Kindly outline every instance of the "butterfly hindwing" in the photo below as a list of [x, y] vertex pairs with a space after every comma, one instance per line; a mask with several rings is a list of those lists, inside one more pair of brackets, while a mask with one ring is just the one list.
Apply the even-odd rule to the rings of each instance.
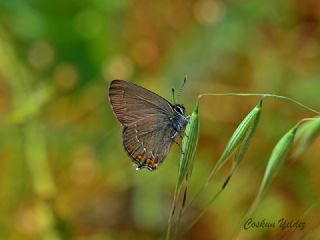
[[157, 117], [150, 115], [135, 122], [123, 128], [123, 144], [126, 151], [129, 155], [132, 160], [138, 165], [138, 168], [142, 168], [146, 167], [150, 170], [155, 170], [163, 161], [167, 155], [172, 145], [173, 141], [172, 136], [173, 130], [169, 122]]

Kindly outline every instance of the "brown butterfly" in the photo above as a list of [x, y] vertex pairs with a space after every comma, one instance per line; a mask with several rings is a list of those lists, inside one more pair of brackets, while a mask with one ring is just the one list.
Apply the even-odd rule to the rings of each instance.
[[166, 157], [172, 145], [181, 134], [188, 121], [188, 117], [186, 117], [184, 105], [178, 104], [172, 104], [168, 101], [160, 96], [144, 88], [123, 80], [113, 80], [110, 85], [109, 90], [109, 98], [113, 111], [123, 128], [123, 145], [125, 150], [133, 161], [138, 165], [137, 169], [147, 168], [151, 171], [156, 170]]

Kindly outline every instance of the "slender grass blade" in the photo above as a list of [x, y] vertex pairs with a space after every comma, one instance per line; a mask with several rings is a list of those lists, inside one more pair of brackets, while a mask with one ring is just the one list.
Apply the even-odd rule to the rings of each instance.
[[262, 98], [254, 109], [249, 112], [249, 113], [240, 124], [231, 137], [223, 153], [216, 164], [209, 177], [208, 182], [224, 164], [240, 145], [243, 144], [243, 148], [235, 159], [236, 159], [235, 163], [238, 164], [242, 159], [250, 143], [259, 121], [262, 107]]
[[293, 154], [292, 153], [292, 158], [295, 159], [302, 155], [312, 144], [320, 134], [320, 117], [316, 118], [314, 119], [316, 120], [309, 121], [303, 124], [299, 129], [297, 133], [297, 137], [296, 138], [298, 141], [296, 148]]
[[269, 159], [264, 175], [262, 183], [260, 187], [260, 194], [264, 193], [267, 189], [271, 181], [275, 176], [281, 168], [283, 165], [293, 144], [294, 138], [297, 131], [298, 126], [296, 124], [296, 126], [289, 130], [278, 142], [274, 148]]
[[189, 122], [186, 127], [185, 133], [182, 142], [182, 151], [179, 164], [178, 177], [178, 189], [180, 189], [184, 179], [188, 175], [190, 179], [193, 165], [193, 160], [196, 152], [199, 136], [200, 123], [199, 119], [198, 108], [198, 103], [197, 103], [189, 120]]

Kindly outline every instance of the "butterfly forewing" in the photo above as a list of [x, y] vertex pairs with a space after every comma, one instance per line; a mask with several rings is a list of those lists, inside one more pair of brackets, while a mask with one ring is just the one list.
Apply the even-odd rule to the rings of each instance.
[[121, 124], [125, 125], [130, 124], [148, 115], [158, 115], [170, 116], [174, 114], [171, 105], [168, 101], [156, 94], [146, 89], [131, 83], [121, 80], [112, 80], [109, 90], [109, 99], [112, 106], [114, 112]]

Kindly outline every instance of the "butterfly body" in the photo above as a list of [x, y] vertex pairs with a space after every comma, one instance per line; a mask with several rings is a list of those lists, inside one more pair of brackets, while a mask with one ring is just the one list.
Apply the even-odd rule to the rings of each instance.
[[183, 105], [177, 104], [172, 104], [160, 96], [144, 88], [129, 82], [121, 80], [113, 80], [110, 85], [109, 90], [109, 100], [115, 115], [121, 124], [123, 128], [122, 136], [124, 149], [128, 154], [132, 161], [138, 165], [137, 169], [146, 168], [152, 171], [156, 169], [163, 162], [176, 138], [180, 135], [188, 122]]
[[174, 118], [170, 118], [169, 121], [170, 121], [174, 131], [173, 132], [172, 139], [175, 140], [177, 136], [181, 133], [183, 129], [186, 125], [188, 123], [188, 119], [184, 114], [185, 109], [184, 108], [183, 106], [179, 104], [174, 104], [176, 105], [171, 105], [171, 106], [176, 113], [177, 113], [175, 117]]

